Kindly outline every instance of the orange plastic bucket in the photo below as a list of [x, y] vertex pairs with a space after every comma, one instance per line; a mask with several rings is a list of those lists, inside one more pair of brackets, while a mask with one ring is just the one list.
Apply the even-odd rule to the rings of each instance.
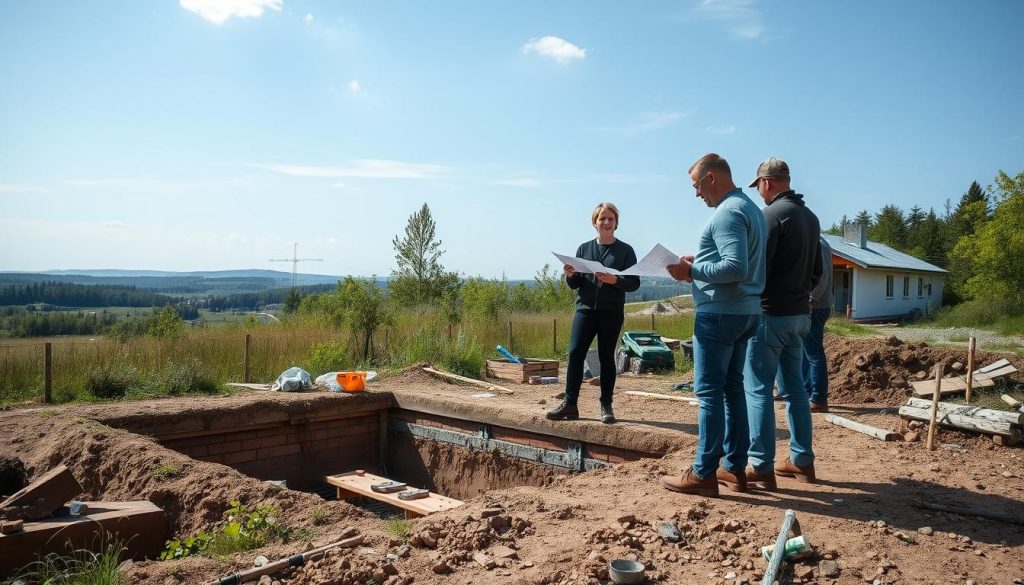
[[366, 376], [366, 372], [356, 371], [358, 372], [339, 372], [336, 377], [337, 382], [342, 388], [344, 392], [351, 393], [361, 392], [365, 390]]

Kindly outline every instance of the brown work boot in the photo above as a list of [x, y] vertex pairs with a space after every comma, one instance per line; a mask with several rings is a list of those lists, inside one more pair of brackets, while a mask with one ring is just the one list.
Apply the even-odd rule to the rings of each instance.
[[733, 473], [723, 468], [719, 468], [716, 472], [716, 478], [718, 483], [727, 487], [732, 491], [741, 493], [747, 491], [747, 479], [746, 472], [742, 470], [738, 473]]
[[563, 402], [556, 408], [546, 413], [546, 418], [550, 420], [575, 420], [579, 418], [579, 412], [576, 404], [570, 404], [567, 400], [563, 400]]
[[762, 473], [757, 471], [752, 467], [748, 467], [745, 472], [747, 486], [752, 489], [758, 489], [772, 491], [777, 490], [777, 483], [775, 473]]
[[818, 403], [810, 402], [810, 409], [812, 413], [828, 413], [829, 409], [826, 403]]
[[710, 497], [719, 497], [719, 486], [715, 477], [709, 477], [704, 479], [698, 478], [691, 467], [686, 470], [682, 476], [668, 476], [662, 477], [660, 481], [662, 486], [671, 491], [688, 494]]
[[794, 464], [788, 458], [775, 464], [775, 474], [784, 477], [791, 477], [805, 483], [815, 483], [816, 479], [815, 472], [813, 464], [806, 466], [798, 466]]

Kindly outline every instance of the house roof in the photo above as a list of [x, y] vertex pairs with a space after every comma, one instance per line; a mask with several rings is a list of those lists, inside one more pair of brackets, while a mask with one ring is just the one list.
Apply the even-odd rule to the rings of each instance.
[[864, 268], [877, 269], [893, 269], [946, 274], [948, 271], [880, 243], [867, 241], [867, 249], [863, 249], [856, 245], [845, 241], [842, 237], [829, 234], [821, 234], [831, 247], [834, 254]]

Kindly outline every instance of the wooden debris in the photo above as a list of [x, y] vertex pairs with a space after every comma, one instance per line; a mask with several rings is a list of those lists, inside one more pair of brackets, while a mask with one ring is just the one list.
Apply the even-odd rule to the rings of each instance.
[[[983, 408], [976, 406], [946, 402], [938, 402], [938, 412], [942, 414], [955, 414], [1015, 425], [1024, 425], [1024, 413], [1017, 411], [1006, 411]], [[910, 398], [905, 405], [912, 408], [925, 409], [930, 407], [931, 401], [922, 399]]]
[[[974, 388], [981, 387], [993, 387], [995, 379], [1018, 371], [1007, 359], [1000, 359], [992, 364], [975, 370], [972, 377], [972, 384]], [[967, 376], [952, 376], [942, 379], [942, 395], [957, 394], [966, 390], [967, 386]], [[911, 383], [915, 396], [929, 397], [932, 393], [933, 384], [931, 380], [925, 380]]]
[[300, 566], [309, 561], [321, 558], [329, 551], [336, 548], [351, 548], [361, 544], [365, 538], [361, 535], [342, 540], [295, 555], [283, 558], [263, 566], [231, 574], [213, 581], [208, 582], [207, 585], [217, 585], [238, 584], [255, 580], [264, 575], [271, 575], [293, 566]]
[[528, 358], [522, 358], [522, 363], [512, 363], [507, 360], [486, 360], [486, 374], [490, 377], [504, 379], [525, 384], [533, 376], [546, 377], [550, 376], [558, 377], [559, 361]]
[[874, 427], [832, 414], [826, 414], [825, 418], [828, 422], [881, 440], [886, 441], [902, 441], [902, 435], [893, 431]]
[[484, 388], [490, 391], [500, 392], [506, 394], [514, 394], [513, 390], [501, 386], [451, 373], [438, 370], [430, 366], [424, 366], [423, 371], [435, 376], [451, 380], [465, 383]]
[[0, 515], [12, 519], [17, 518], [31, 520], [41, 519], [49, 516], [68, 502], [83, 492], [82, 487], [65, 465], [59, 465], [40, 476], [27, 486], [0, 503]]
[[[935, 407], [937, 423], [947, 427], [993, 435], [1001, 435], [1012, 443], [1018, 440], [1021, 431], [1022, 413], [998, 411], [965, 405], [936, 402]], [[899, 411], [900, 416], [906, 419], [930, 421], [931, 416], [925, 400], [911, 399]]]
[[683, 396], [676, 396], [640, 391], [625, 391], [625, 395], [637, 396], [656, 399], [683, 402], [693, 405], [698, 405], [699, 401], [695, 398]]

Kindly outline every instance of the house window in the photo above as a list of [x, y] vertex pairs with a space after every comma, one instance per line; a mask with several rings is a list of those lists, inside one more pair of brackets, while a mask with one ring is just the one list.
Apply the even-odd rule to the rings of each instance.
[[909, 298], [910, 294], [910, 276], [905, 276], [903, 280], [903, 298], [905, 299]]
[[885, 298], [889, 299], [893, 298], [894, 294], [894, 275], [887, 275], [886, 277]]
[[922, 277], [919, 277], [917, 287], [917, 296], [919, 299], [924, 297], [924, 281]]

